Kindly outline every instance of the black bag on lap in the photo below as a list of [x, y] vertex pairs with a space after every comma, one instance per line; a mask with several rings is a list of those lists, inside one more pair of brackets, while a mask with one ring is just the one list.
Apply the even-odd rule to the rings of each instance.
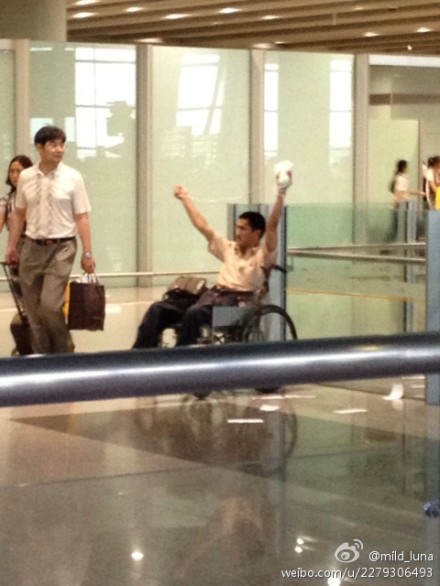
[[183, 275], [178, 277], [169, 285], [165, 294], [164, 295], [163, 300], [168, 302], [177, 307], [182, 309], [186, 309], [195, 303], [207, 289], [206, 279], [190, 275], [188, 276]]

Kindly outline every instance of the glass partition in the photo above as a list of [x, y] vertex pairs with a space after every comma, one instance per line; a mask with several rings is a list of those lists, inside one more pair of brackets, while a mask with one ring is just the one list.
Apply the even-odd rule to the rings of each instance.
[[[0, 197], [2, 197], [9, 191], [9, 187], [5, 183], [7, 175], [9, 162], [17, 154], [15, 151], [15, 71], [14, 52], [0, 46], [0, 78], [2, 82], [0, 85], [0, 111], [1, 115], [0, 134], [0, 180], [1, 184]], [[0, 239], [0, 256], [2, 256], [6, 246], [7, 238], [7, 230], [3, 229]]]
[[99, 272], [127, 272], [136, 270], [136, 128], [135, 124], [136, 106], [136, 52], [133, 46], [86, 45], [38, 42], [31, 45], [31, 99], [30, 144], [37, 129], [47, 123], [54, 124], [65, 129], [67, 137], [66, 163], [79, 170], [84, 176], [92, 207], [91, 216], [94, 252]]
[[[425, 232], [425, 214], [410, 206], [404, 206], [396, 212], [396, 231], [392, 233], [394, 218], [392, 210], [387, 206], [370, 206], [354, 210], [351, 206], [332, 206], [326, 207], [297, 205], [289, 207], [288, 240], [288, 263], [291, 269], [288, 279], [288, 311], [295, 322], [300, 338], [333, 337], [360, 335], [389, 334], [424, 331], [425, 327], [425, 281], [426, 277], [425, 250], [422, 236]], [[357, 213], [366, 219], [368, 239], [364, 246], [352, 246], [351, 227]], [[319, 217], [320, 233], [308, 231], [307, 226]]]
[[[287, 197], [289, 202], [320, 205], [351, 204], [353, 193], [353, 55], [314, 54], [268, 51], [265, 55], [265, 132], [266, 194], [272, 193], [273, 177], [273, 166], [276, 161], [287, 159], [293, 161], [295, 168], [294, 184]], [[320, 232], [320, 227], [315, 220], [305, 226], [311, 232]]]
[[373, 263], [359, 260], [354, 256], [352, 261], [343, 261], [333, 258], [296, 258], [293, 254], [293, 271], [289, 275], [288, 284], [287, 309], [294, 321], [301, 339], [310, 338], [397, 334], [407, 332], [420, 332], [425, 330], [425, 268], [419, 270], [414, 282], [407, 282], [405, 274], [405, 267], [401, 265], [390, 265], [386, 261]]
[[173, 196], [173, 186], [180, 183], [187, 186], [196, 204], [214, 227], [224, 234], [227, 230], [227, 203], [248, 202], [249, 192], [249, 51], [198, 49], [155, 46], [152, 55], [153, 92], [152, 103], [152, 203], [149, 224], [152, 234], [152, 269], [156, 271], [177, 271], [183, 267], [197, 267], [200, 271], [219, 267], [217, 262], [206, 251], [206, 243], [191, 225], [180, 203]]
[[0, 152], [0, 159], [2, 170], [2, 185], [3, 183], [3, 174], [6, 178], [7, 165], [15, 153], [15, 142], [14, 138], [15, 126], [15, 109], [14, 105], [15, 101], [14, 97], [15, 93], [15, 73], [14, 52], [11, 50], [3, 49], [0, 44], [0, 75], [2, 82], [0, 85], [0, 98], [1, 124], [0, 131], [1, 135]]

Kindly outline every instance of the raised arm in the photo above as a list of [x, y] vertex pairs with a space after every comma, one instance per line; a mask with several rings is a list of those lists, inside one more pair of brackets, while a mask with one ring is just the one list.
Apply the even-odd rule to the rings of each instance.
[[277, 248], [278, 236], [278, 229], [279, 221], [283, 212], [284, 202], [286, 191], [286, 189], [279, 188], [277, 194], [276, 200], [266, 222], [266, 231], [265, 240], [267, 251], [272, 253]]
[[196, 207], [187, 190], [183, 185], [177, 185], [174, 189], [174, 196], [181, 201], [190, 220], [193, 226], [209, 241], [211, 240], [214, 234], [214, 231], [205, 218]]

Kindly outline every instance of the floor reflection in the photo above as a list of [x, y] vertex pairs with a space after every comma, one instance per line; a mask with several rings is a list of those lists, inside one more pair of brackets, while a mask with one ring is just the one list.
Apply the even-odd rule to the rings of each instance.
[[[418, 401], [385, 401], [378, 395], [305, 385], [267, 396], [251, 392], [211, 394], [206, 400], [183, 396], [143, 399], [126, 403], [110, 402], [50, 408], [15, 409], [4, 420], [0, 438], [2, 451], [13, 448], [15, 475], [21, 474], [21, 484], [7, 483], [8, 468], [4, 467], [0, 501], [2, 554], [0, 562], [1, 583], [31, 586], [230, 585], [327, 584], [356, 584], [350, 573], [340, 578], [347, 567], [400, 567], [399, 558], [372, 564], [369, 551], [434, 556], [423, 563], [405, 563], [405, 567], [427, 567], [432, 575], [412, 575], [409, 582], [397, 576], [377, 577], [376, 584], [438, 584], [440, 519], [425, 516], [423, 503], [439, 496], [439, 412]], [[36, 478], [34, 469], [29, 471], [29, 451], [43, 472], [51, 459], [59, 464], [46, 480]], [[346, 549], [359, 553], [359, 563], [350, 565], [335, 556]], [[317, 573], [334, 571], [332, 583]], [[288, 572], [302, 570], [307, 575], [294, 578]]]
[[152, 399], [147, 407], [121, 411], [49, 416], [14, 420], [21, 423], [55, 431], [120, 445], [215, 466], [223, 466], [266, 476], [282, 471], [294, 449], [297, 437], [297, 418], [294, 412], [281, 410], [283, 400], [270, 395], [265, 399], [243, 394], [237, 402], [232, 393], [213, 393], [203, 400], [189, 394], [164, 403], [159, 399]]

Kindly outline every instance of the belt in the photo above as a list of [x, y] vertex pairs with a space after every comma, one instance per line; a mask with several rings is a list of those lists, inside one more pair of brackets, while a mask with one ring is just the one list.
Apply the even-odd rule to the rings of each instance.
[[34, 239], [27, 237], [30, 240], [34, 243], [40, 246], [46, 246], [50, 245], [57, 244], [73, 240], [76, 238], [73, 236], [71, 237], [56, 238], [42, 239]]
[[221, 287], [217, 285], [216, 285], [211, 288], [211, 290], [217, 292], [221, 294], [234, 294], [240, 296], [247, 297], [251, 297], [255, 295], [255, 291], [245, 291], [229, 289]]

